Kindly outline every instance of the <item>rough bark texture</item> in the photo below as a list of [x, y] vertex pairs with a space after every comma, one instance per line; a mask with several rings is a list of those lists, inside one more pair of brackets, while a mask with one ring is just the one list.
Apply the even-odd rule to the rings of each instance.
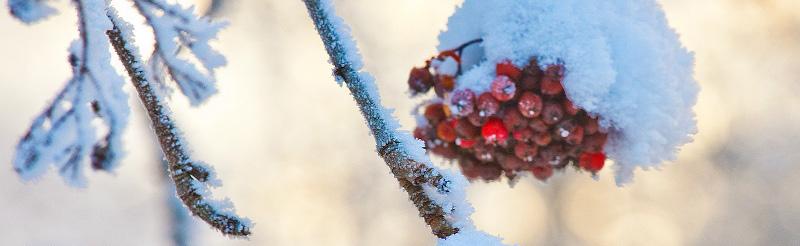
[[433, 234], [440, 238], [445, 238], [458, 232], [460, 228], [456, 227], [447, 219], [451, 211], [446, 211], [433, 200], [425, 191], [425, 185], [436, 188], [439, 193], [446, 194], [449, 182], [440, 174], [428, 165], [413, 158], [401, 143], [395, 130], [390, 128], [385, 115], [381, 113], [383, 108], [378, 100], [372, 97], [366, 83], [372, 83], [372, 81], [364, 81], [359, 72], [348, 59], [353, 51], [346, 50], [345, 46], [341, 43], [341, 39], [350, 37], [340, 37], [336, 25], [332, 22], [333, 14], [327, 12], [318, 0], [303, 0], [318, 32], [331, 59], [335, 76], [344, 81], [366, 121], [377, 143], [377, 150], [419, 211], [420, 215], [432, 229]]
[[192, 161], [183, 144], [179, 131], [171, 118], [169, 111], [162, 103], [156, 94], [143, 69], [142, 62], [137, 59], [137, 55], [127, 48], [128, 43], [117, 27], [121, 24], [114, 22], [115, 29], [107, 32], [109, 39], [130, 77], [133, 84], [137, 91], [141, 101], [146, 109], [164, 154], [169, 164], [168, 166], [169, 172], [175, 184], [178, 195], [192, 213], [223, 233], [232, 236], [248, 236], [251, 232], [248, 223], [244, 222], [239, 218], [228, 214], [221, 213], [207, 201], [199, 191], [198, 183], [208, 182], [210, 174], [206, 168]]

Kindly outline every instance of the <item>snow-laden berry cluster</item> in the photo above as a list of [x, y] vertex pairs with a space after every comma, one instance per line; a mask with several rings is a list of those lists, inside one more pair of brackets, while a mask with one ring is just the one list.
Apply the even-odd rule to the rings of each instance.
[[426, 67], [412, 68], [408, 81], [412, 94], [422, 94], [434, 88], [438, 99], [421, 105], [423, 119], [414, 132], [415, 137], [424, 141], [427, 148], [433, 153], [446, 159], [457, 160], [465, 176], [470, 179], [496, 180], [503, 174], [510, 178], [516, 177], [518, 173], [530, 172], [537, 178], [544, 181], [552, 175], [554, 169], [562, 169], [570, 165], [594, 173], [602, 169], [605, 159], [603, 148], [608, 135], [600, 129], [597, 118], [576, 107], [565, 95], [562, 83], [565, 73], [564, 66], [559, 64], [550, 65], [542, 69], [535, 58], [520, 69], [509, 61], [498, 62], [495, 67], [495, 75], [486, 92], [476, 92], [468, 88], [455, 90], [461, 69], [461, 53], [468, 45], [481, 41], [475, 40], [452, 50], [447, 50], [426, 62]]
[[[609, 135], [603, 151], [613, 163], [618, 185], [630, 181], [635, 169], [657, 167], [663, 162], [675, 159], [679, 148], [692, 140], [692, 136], [696, 131], [695, 115], [692, 109], [696, 101], [698, 86], [693, 77], [694, 56], [683, 47], [677, 34], [669, 26], [662, 9], [655, 0], [610, 0], [604, 1], [582, 0], [498, 0], [494, 1], [466, 0], [448, 20], [447, 27], [439, 36], [439, 51], [458, 50], [461, 45], [474, 40], [483, 40], [477, 45], [472, 45], [461, 52], [452, 89], [454, 93], [470, 89], [478, 100], [483, 93], [499, 89], [510, 89], [510, 83], [501, 81], [493, 88], [498, 73], [497, 64], [509, 62], [524, 71], [534, 57], [543, 72], [564, 72], [561, 82], [565, 95], [574, 106], [585, 111], [587, 116], [596, 116], [601, 130]], [[430, 67], [439, 66], [440, 73], [447, 74], [453, 71], [454, 58], [430, 63]], [[460, 106], [451, 104], [455, 93], [440, 94], [443, 103], [456, 112]], [[515, 95], [522, 98], [521, 88], [525, 81], [512, 81], [518, 90]], [[449, 80], [431, 86], [440, 91], [450, 85]], [[530, 95], [526, 101], [537, 100]], [[545, 99], [540, 90], [539, 98]]]

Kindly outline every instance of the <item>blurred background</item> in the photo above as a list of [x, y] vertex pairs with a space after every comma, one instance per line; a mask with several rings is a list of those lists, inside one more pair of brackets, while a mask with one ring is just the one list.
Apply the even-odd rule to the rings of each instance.
[[[473, 219], [479, 228], [505, 238], [505, 242], [522, 245], [800, 245], [800, 98], [800, 2], [793, 0], [663, 0], [663, 8], [685, 45], [697, 55], [696, 77], [702, 88], [696, 108], [700, 128], [694, 142], [685, 146], [677, 162], [665, 164], [660, 170], [638, 171], [633, 184], [616, 188], [610, 168], [601, 172], [599, 181], [572, 171], [557, 175], [546, 184], [525, 177], [512, 189], [504, 182], [471, 184], [468, 197], [476, 209]], [[170, 102], [197, 158], [214, 165], [225, 185], [214, 194], [231, 198], [240, 213], [257, 222], [250, 240], [225, 238], [194, 218], [190, 227], [191, 245], [433, 245], [435, 239], [373, 148], [374, 142], [346, 89], [334, 84], [324, 50], [301, 1], [238, 0], [227, 2], [219, 14], [232, 24], [221, 33], [217, 47], [227, 56], [229, 64], [218, 72], [220, 93], [199, 108], [190, 108], [186, 99], [176, 93]], [[23, 183], [10, 168], [14, 147], [33, 119], [68, 79], [67, 45], [77, 35], [75, 15], [68, 1], [55, 1], [62, 14], [28, 27], [12, 19], [4, 4], [0, 16], [0, 120], [0, 239], [1, 245], [170, 245], [170, 213], [155, 140], [139, 103], [131, 94], [132, 116], [126, 135], [127, 156], [115, 174], [88, 172], [89, 184], [87, 188], [70, 188], [52, 171], [35, 182]], [[406, 95], [407, 71], [435, 53], [436, 36], [460, 0], [410, 0], [396, 1], [338, 0], [338, 11], [350, 24], [365, 58], [366, 70], [376, 75], [385, 106], [394, 107], [406, 130], [414, 127], [410, 112], [415, 102]], [[136, 32], [145, 54], [151, 50], [149, 29], [141, 28]], [[186, 1], [203, 9], [210, 5], [206, 0]], [[127, 6], [127, 1], [114, 1], [118, 6]]]

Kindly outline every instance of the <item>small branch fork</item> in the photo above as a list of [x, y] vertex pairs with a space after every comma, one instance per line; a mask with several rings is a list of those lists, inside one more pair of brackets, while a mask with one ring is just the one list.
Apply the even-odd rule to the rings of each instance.
[[130, 77], [132, 82], [138, 93], [140, 98], [148, 113], [165, 156], [169, 164], [168, 169], [175, 184], [178, 195], [184, 203], [193, 213], [224, 234], [234, 236], [250, 236], [250, 222], [246, 219], [238, 218], [230, 211], [222, 211], [204, 197], [209, 182], [213, 182], [213, 172], [204, 164], [191, 160], [190, 155], [183, 144], [183, 139], [171, 116], [168, 108], [161, 102], [152, 85], [148, 80], [141, 60], [136, 50], [132, 48], [132, 37], [121, 31], [121, 26], [128, 26], [112, 13], [108, 15], [115, 29], [106, 31], [110, 41]]
[[461, 228], [457, 227], [453, 221], [456, 213], [455, 207], [444, 207], [439, 199], [443, 198], [451, 198], [452, 181], [448, 180], [436, 169], [426, 161], [417, 160], [392, 125], [391, 116], [385, 113], [376, 92], [371, 90], [375, 89], [374, 83], [369, 75], [359, 71], [361, 67], [360, 62], [352, 59], [359, 57], [352, 41], [348, 34], [344, 34], [346, 27], [342, 26], [327, 0], [303, 0], [328, 53], [334, 69], [334, 74], [338, 80], [343, 80], [357, 104], [369, 127], [376, 141], [376, 149], [418, 210], [420, 215], [431, 228], [433, 234], [440, 238], [445, 238], [459, 232]]

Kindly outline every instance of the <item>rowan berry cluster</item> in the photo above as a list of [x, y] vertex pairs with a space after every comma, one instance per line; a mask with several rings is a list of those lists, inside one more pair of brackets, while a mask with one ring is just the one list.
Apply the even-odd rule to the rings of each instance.
[[545, 181], [556, 171], [571, 166], [594, 173], [602, 169], [606, 158], [603, 149], [608, 136], [599, 127], [597, 118], [578, 108], [566, 97], [562, 84], [565, 72], [564, 66], [560, 64], [548, 65], [543, 71], [534, 57], [521, 69], [507, 60], [496, 64], [496, 74], [487, 92], [476, 92], [470, 89], [454, 89], [461, 70], [460, 50], [450, 50], [428, 60], [425, 66], [411, 69], [408, 83], [413, 95], [426, 94], [432, 87], [440, 100], [423, 106], [423, 115], [427, 124], [420, 124], [414, 131], [414, 136], [424, 141], [427, 150], [439, 156], [458, 162], [463, 173], [468, 179], [497, 180], [503, 174], [512, 179], [522, 172], [530, 172], [538, 179]]

